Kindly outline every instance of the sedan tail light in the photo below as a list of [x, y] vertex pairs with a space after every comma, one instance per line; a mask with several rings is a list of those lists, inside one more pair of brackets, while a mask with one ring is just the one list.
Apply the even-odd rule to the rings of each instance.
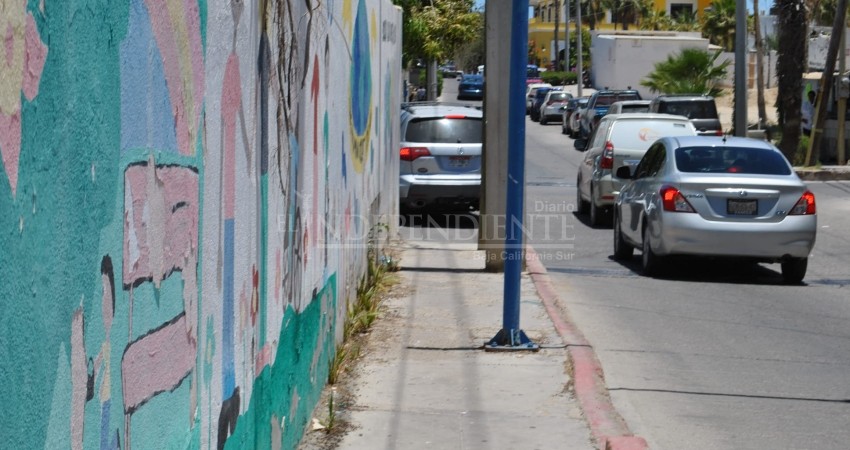
[[789, 215], [811, 215], [816, 214], [816, 206], [815, 197], [813, 193], [807, 190], [803, 194], [792, 209]]
[[685, 212], [694, 213], [695, 211], [679, 190], [671, 186], [663, 186], [660, 191], [664, 211], [677, 212]]
[[613, 169], [613, 155], [614, 147], [611, 141], [607, 141], [600, 160], [600, 169]]
[[423, 147], [403, 147], [400, 151], [400, 159], [403, 161], [412, 161], [420, 157], [426, 156], [430, 156], [430, 152], [427, 148]]

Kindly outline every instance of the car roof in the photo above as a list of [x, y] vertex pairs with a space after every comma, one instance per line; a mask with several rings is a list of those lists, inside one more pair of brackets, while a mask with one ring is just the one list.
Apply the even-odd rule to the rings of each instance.
[[705, 101], [709, 100], [713, 101], [714, 97], [706, 95], [694, 94], [670, 94], [668, 95], [662, 95], [658, 96], [655, 100], [660, 101]]
[[649, 100], [623, 100], [612, 103], [612, 106], [617, 104], [628, 105], [649, 105], [651, 101]]
[[617, 121], [630, 120], [634, 121], [657, 120], [664, 120], [690, 122], [688, 118], [684, 116], [660, 113], [649, 113], [643, 112], [641, 113], [613, 114], [608, 114], [602, 117], [605, 120], [612, 121], [616, 120]]
[[467, 103], [441, 102], [425, 102], [411, 102], [402, 104], [402, 111], [409, 115], [417, 117], [442, 117], [455, 114], [460, 115], [465, 115], [469, 117], [478, 118], [484, 117], [481, 107], [476, 105]]
[[777, 151], [776, 147], [764, 140], [760, 139], [729, 136], [678, 136], [670, 139], [675, 139], [677, 147], [716, 147], [720, 146], [735, 147], [742, 147], [759, 148]]

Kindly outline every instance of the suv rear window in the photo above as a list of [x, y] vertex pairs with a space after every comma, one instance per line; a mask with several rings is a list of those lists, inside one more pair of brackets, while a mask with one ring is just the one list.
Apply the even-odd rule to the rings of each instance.
[[479, 118], [431, 118], [415, 119], [411, 120], [407, 127], [404, 141], [411, 142], [444, 143], [446, 144], [457, 143], [481, 143], [483, 139], [483, 131], [482, 120]]
[[715, 104], [713, 100], [690, 100], [686, 101], [667, 101], [659, 103], [658, 112], [688, 117], [690, 119], [714, 119], [718, 117]]
[[681, 172], [760, 174], [761, 175], [791, 175], [791, 170], [785, 158], [779, 152], [761, 148], [739, 147], [688, 147], [675, 150], [676, 165]]

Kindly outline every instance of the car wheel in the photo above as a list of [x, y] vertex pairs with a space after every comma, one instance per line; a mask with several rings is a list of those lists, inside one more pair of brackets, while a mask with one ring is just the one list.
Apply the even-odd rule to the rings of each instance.
[[614, 257], [615, 260], [627, 260], [633, 258], [634, 247], [625, 241], [622, 235], [621, 226], [619, 219], [615, 212], [614, 217]]
[[577, 177], [576, 188], [576, 210], [578, 214], [587, 214], [589, 207], [588, 203], [582, 199], [580, 187], [581, 180]]
[[567, 135], [568, 135], [568, 131], [564, 122], [565, 122], [562, 118], [562, 131], [561, 129], [562, 134]]
[[656, 277], [661, 273], [663, 264], [662, 258], [654, 253], [651, 248], [651, 240], [648, 227], [644, 226], [642, 237], [643, 244], [642, 247], [642, 262], [643, 274], [650, 277]]
[[548, 123], [547, 119], [545, 115], [542, 115], [541, 114], [539, 123], [542, 125], [546, 125]]
[[592, 227], [598, 227], [602, 225], [605, 221], [605, 212], [604, 208], [597, 206], [594, 200], [594, 195], [592, 184], [591, 186], [590, 199], [589, 204], [590, 222]]
[[800, 284], [805, 276], [807, 269], [807, 258], [795, 258], [781, 263], [781, 270], [784, 282], [787, 284]]

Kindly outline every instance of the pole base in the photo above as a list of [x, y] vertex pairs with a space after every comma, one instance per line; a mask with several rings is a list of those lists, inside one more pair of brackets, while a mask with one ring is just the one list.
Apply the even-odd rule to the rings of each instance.
[[489, 341], [484, 344], [484, 350], [488, 352], [517, 351], [539, 351], [540, 347], [529, 339], [525, 333], [519, 329], [502, 329]]

